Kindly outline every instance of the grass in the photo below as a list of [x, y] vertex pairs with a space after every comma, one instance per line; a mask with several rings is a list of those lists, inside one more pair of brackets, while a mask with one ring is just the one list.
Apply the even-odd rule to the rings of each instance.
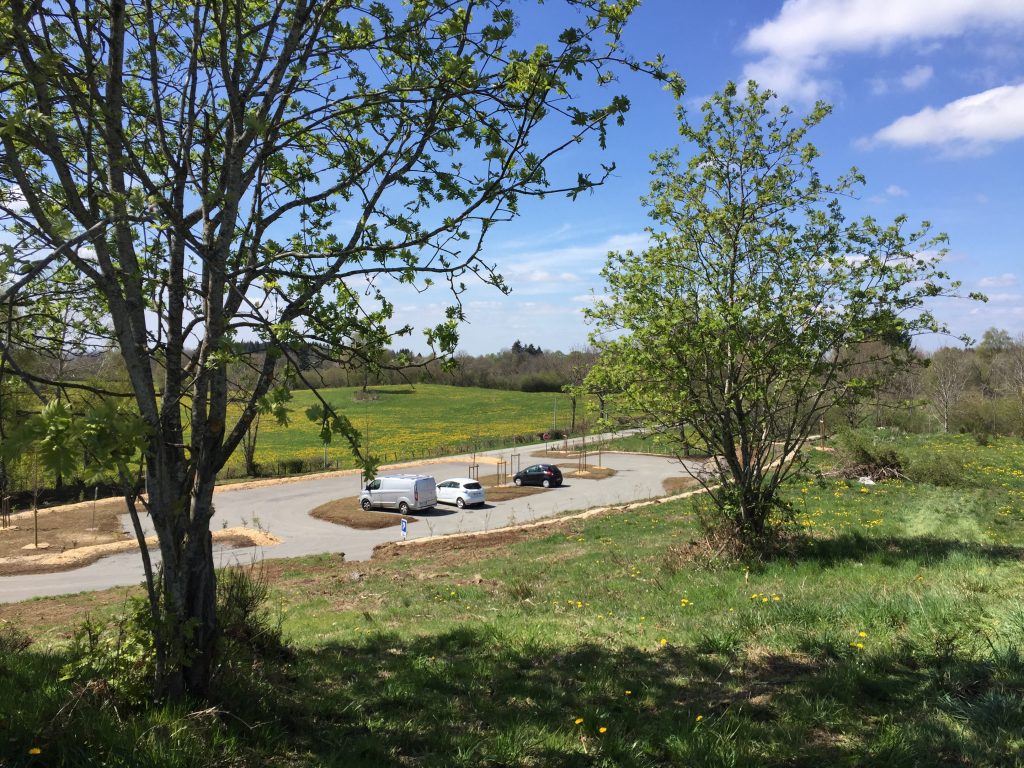
[[[535, 439], [552, 425], [553, 413], [561, 429], [567, 428], [568, 397], [560, 393], [530, 393], [428, 384], [412, 386], [380, 386], [371, 388], [370, 395], [376, 399], [359, 399], [360, 387], [321, 390], [322, 397], [349, 418], [361, 434], [370, 452], [388, 461], [397, 461], [515, 445], [517, 438]], [[300, 390], [294, 394], [290, 424], [283, 427], [267, 417], [261, 421], [255, 460], [269, 472], [278, 473], [278, 464], [288, 460], [304, 460], [309, 466], [322, 465], [324, 450], [319, 438], [319, 425], [309, 421], [304, 411], [316, 402], [312, 392]], [[348, 445], [338, 441], [327, 448], [329, 466], [343, 468], [355, 466]], [[242, 457], [239, 451], [229, 466], [236, 473], [242, 466]]]
[[1000, 439], [987, 448], [959, 438], [912, 438], [899, 443], [912, 456], [947, 454], [965, 467], [963, 483], [954, 488], [899, 481], [870, 486], [802, 477], [785, 489], [805, 537], [788, 557], [761, 563], [708, 562], [685, 501], [571, 522], [520, 536], [407, 547], [399, 557], [345, 565], [332, 555], [269, 563], [272, 596], [295, 654], [287, 659], [265, 659], [237, 675], [221, 674], [217, 707], [196, 712], [163, 708], [116, 712], [101, 694], [84, 694], [57, 678], [67, 655], [44, 600], [3, 608], [1, 615], [52, 640], [0, 660], [0, 762], [31, 765], [33, 745], [55, 764], [159, 765], [662, 766], [1024, 766], [1024, 481], [1021, 443]]
[[[645, 453], [670, 456], [676, 455], [676, 445], [668, 443], [664, 437], [651, 433], [635, 434], [616, 438], [606, 441], [601, 444], [604, 450]], [[694, 450], [692, 455], [697, 456], [699, 452]]]

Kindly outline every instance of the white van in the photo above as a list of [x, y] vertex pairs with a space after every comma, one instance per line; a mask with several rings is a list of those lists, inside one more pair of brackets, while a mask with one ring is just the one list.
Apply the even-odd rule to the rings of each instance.
[[411, 510], [418, 511], [433, 508], [437, 502], [436, 482], [432, 476], [416, 475], [381, 476], [368, 483], [360, 495], [360, 505], [365, 511], [375, 507], [396, 509], [404, 514]]

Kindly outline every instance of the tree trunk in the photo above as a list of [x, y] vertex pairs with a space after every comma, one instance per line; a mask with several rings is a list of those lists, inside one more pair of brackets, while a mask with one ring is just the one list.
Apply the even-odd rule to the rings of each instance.
[[257, 442], [260, 423], [260, 417], [258, 413], [246, 431], [242, 441], [242, 447], [246, 474], [251, 477], [257, 477], [258, 471], [255, 460], [255, 453]]
[[201, 699], [207, 695], [214, 662], [217, 636], [216, 603], [216, 581], [209, 524], [212, 513], [213, 476], [198, 478], [191, 487], [184, 467], [171, 462], [162, 464], [149, 461], [148, 476], [151, 514], [161, 543], [163, 578], [164, 643], [163, 655], [166, 660], [163, 678], [157, 681], [157, 694], [176, 701], [186, 697]]

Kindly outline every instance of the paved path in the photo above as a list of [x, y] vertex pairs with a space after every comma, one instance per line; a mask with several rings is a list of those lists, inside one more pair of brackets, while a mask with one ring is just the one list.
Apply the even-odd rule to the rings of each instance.
[[[398, 526], [376, 530], [357, 530], [317, 520], [308, 514], [313, 508], [334, 499], [355, 496], [359, 493], [359, 474], [353, 472], [295, 482], [236, 489], [227, 486], [214, 497], [216, 511], [211, 528], [243, 526], [262, 528], [283, 541], [272, 547], [227, 548], [215, 546], [214, 556], [218, 566], [269, 558], [343, 552], [348, 560], [369, 560], [376, 545], [401, 538]], [[562, 487], [465, 511], [441, 504], [432, 512], [412, 514], [418, 520], [408, 526], [409, 539], [463, 531], [486, 530], [604, 505], [622, 503], [664, 495], [663, 479], [681, 475], [682, 469], [674, 459], [636, 454], [603, 453], [602, 464], [617, 471], [614, 476], [601, 480], [567, 479]], [[0, 577], [0, 603], [140, 583], [144, 578], [138, 551], [108, 557], [78, 569], [56, 573]], [[383, 469], [380, 473], [415, 472], [432, 475], [439, 480], [468, 474], [469, 457], [463, 456], [441, 461]], [[530, 456], [544, 445], [519, 448], [521, 467], [543, 460]], [[511, 451], [503, 450], [479, 455], [508, 459]], [[481, 475], [494, 474], [494, 464], [481, 462]], [[576, 461], [555, 461], [568, 473]], [[156, 562], [160, 552], [153, 550]]]

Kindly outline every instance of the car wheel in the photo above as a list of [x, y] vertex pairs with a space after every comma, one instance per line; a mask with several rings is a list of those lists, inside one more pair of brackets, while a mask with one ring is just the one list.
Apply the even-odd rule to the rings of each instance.
[[463, 498], [462, 497], [458, 497], [456, 501], [456, 506], [460, 509], [464, 508], [465, 504], [465, 502]]
[[523, 482], [521, 478], [515, 478], [513, 483], [517, 486], [522, 486]]
[[542, 482], [542, 486], [545, 488], [549, 488], [551, 485], [551, 481], [548, 479], [544, 479]]
[[369, 511], [372, 505], [370, 499], [362, 499], [360, 503], [363, 510], [365, 511]]
[[409, 505], [404, 501], [399, 504], [399, 510], [402, 515], [409, 513]]

